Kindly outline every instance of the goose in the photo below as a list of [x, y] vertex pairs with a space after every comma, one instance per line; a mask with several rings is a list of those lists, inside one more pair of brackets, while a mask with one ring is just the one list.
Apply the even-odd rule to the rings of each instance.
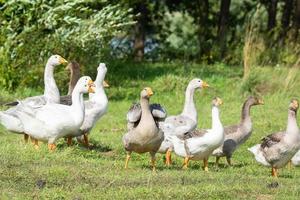
[[196, 130], [189, 132], [182, 137], [179, 137], [175, 135], [170, 135], [168, 136], [173, 145], [175, 154], [185, 158], [183, 168], [188, 168], [188, 164], [190, 160], [203, 160], [204, 164], [204, 170], [208, 172], [208, 159], [212, 152], [222, 144], [224, 140], [224, 131], [223, 126], [220, 119], [219, 112], [219, 106], [223, 103], [221, 99], [216, 96], [212, 101], [212, 128], [204, 130]]
[[52, 55], [48, 60], [45, 67], [44, 76], [44, 93], [43, 95], [30, 97], [23, 99], [24, 100], [10, 102], [5, 104], [7, 106], [15, 106], [19, 104], [20, 102], [27, 105], [31, 106], [35, 106], [44, 105], [48, 102], [49, 103], [59, 103], [60, 101], [60, 96], [58, 88], [55, 81], [53, 73], [56, 66], [61, 65], [67, 64], [69, 62], [59, 55]]
[[60, 104], [50, 103], [42, 106], [36, 107], [32, 107], [22, 103], [22, 101], [16, 110], [16, 115], [23, 125], [24, 132], [30, 136], [40, 141], [48, 142], [48, 147], [51, 152], [56, 148], [55, 144], [56, 140], [69, 134], [79, 129], [83, 122], [85, 113], [83, 97], [83, 93], [93, 93], [95, 85], [89, 76], [82, 76], [78, 81], [72, 93], [72, 105], [70, 106]]
[[153, 172], [156, 170], [155, 161], [155, 155], [159, 148], [164, 138], [163, 132], [159, 128], [156, 123], [153, 117], [150, 109], [149, 100], [153, 93], [152, 88], [146, 87], [141, 91], [140, 96], [141, 114], [141, 118], [137, 126], [136, 126], [130, 130], [123, 136], [122, 140], [124, 147], [127, 152], [127, 155], [125, 165], [125, 169], [127, 169], [129, 160], [132, 152], [140, 153], [138, 154], [149, 152], [151, 157], [151, 163]]
[[97, 121], [106, 113], [108, 106], [108, 99], [105, 93], [104, 88], [104, 87], [108, 87], [108, 85], [104, 80], [107, 70], [106, 64], [104, 63], [100, 63], [97, 69], [97, 76], [95, 82], [94, 82], [96, 86], [95, 91], [95, 93], [90, 93], [89, 96], [89, 100], [84, 101], [85, 107], [85, 114], [84, 121], [82, 125], [78, 131], [74, 132], [71, 134], [67, 136], [67, 142], [70, 146], [72, 142], [72, 138], [77, 136], [78, 141], [82, 142], [83, 143], [88, 147], [89, 147], [89, 143], [88, 136], [91, 130], [94, 126]]
[[250, 136], [252, 132], [252, 123], [250, 115], [250, 110], [252, 106], [264, 104], [263, 100], [256, 97], [251, 96], [246, 99], [246, 100], [243, 105], [242, 110], [240, 123], [236, 125], [233, 125], [224, 127], [224, 130], [225, 138], [224, 142], [220, 147], [213, 151], [212, 155], [216, 157], [216, 164], [218, 167], [219, 160], [220, 158], [225, 156], [228, 164], [231, 165], [231, 159], [232, 155], [239, 145], [243, 144]]
[[[67, 62], [64, 58], [59, 55], [52, 55], [48, 60], [46, 64], [44, 75], [44, 86], [45, 84], [44, 94], [39, 96], [29, 97], [25, 99], [20, 101], [16, 101], [5, 104], [5, 105], [10, 106], [16, 106], [20, 103], [34, 107], [37, 106], [45, 105], [47, 103], [59, 103], [60, 99], [59, 91], [56, 84], [53, 74], [55, 67], [62, 64], [66, 64]], [[12, 132], [23, 134], [24, 134], [24, 139], [26, 144], [28, 141], [28, 135], [23, 133], [23, 126], [20, 122], [20, 121], [15, 119], [16, 117], [15, 113], [16, 107], [12, 107], [5, 111], [0, 112], [0, 123], [8, 130]], [[34, 141], [35, 143], [38, 141]]]
[[171, 158], [172, 146], [170, 142], [167, 138], [169, 138], [166, 136], [173, 135], [181, 136], [184, 135], [184, 134], [193, 130], [197, 127], [197, 122], [198, 120], [196, 107], [194, 101], [194, 93], [196, 89], [199, 89], [209, 87], [209, 86], [206, 82], [201, 80], [202, 79], [195, 78], [190, 81], [186, 89], [185, 96], [185, 101], [183, 110], [181, 114], [167, 117], [161, 126], [163, 131], [165, 135], [165, 139], [162, 143], [158, 152], [161, 153], [166, 153], [166, 164], [168, 167], [171, 163]]
[[297, 152], [300, 148], [300, 134], [296, 119], [297, 112], [299, 105], [298, 101], [292, 98], [288, 111], [287, 129], [283, 132], [277, 132], [269, 135], [263, 138], [261, 144], [257, 144], [254, 146], [248, 149], [255, 157], [256, 161], [265, 166], [271, 167], [272, 169], [271, 173], [273, 177], [278, 177], [278, 169], [281, 168], [287, 164]]

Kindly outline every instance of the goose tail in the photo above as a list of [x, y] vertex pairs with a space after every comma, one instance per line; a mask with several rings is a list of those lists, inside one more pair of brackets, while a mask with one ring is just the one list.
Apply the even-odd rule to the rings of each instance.
[[270, 165], [265, 158], [262, 151], [261, 150], [260, 144], [256, 144], [256, 145], [250, 148], [247, 149], [255, 156], [255, 160], [261, 164], [265, 166], [270, 166]]

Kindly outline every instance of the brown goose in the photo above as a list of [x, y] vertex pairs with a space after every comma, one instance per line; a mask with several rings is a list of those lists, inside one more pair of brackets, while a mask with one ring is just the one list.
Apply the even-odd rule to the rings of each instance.
[[248, 150], [254, 154], [256, 161], [263, 165], [272, 167], [272, 176], [278, 177], [277, 169], [281, 168], [287, 164], [297, 152], [300, 148], [300, 132], [297, 123], [297, 111], [299, 107], [299, 104], [297, 100], [293, 99], [289, 105], [288, 114], [288, 119], [286, 131], [274, 133], [267, 136], [262, 139], [262, 143], [254, 146], [248, 149]]
[[154, 171], [155, 169], [155, 155], [159, 148], [164, 138], [163, 132], [160, 130], [155, 121], [150, 110], [149, 99], [153, 94], [152, 89], [147, 87], [141, 91], [140, 96], [141, 114], [141, 118], [137, 126], [133, 128], [123, 136], [123, 139], [122, 139], [124, 147], [127, 152], [127, 155], [125, 164], [125, 168], [127, 168], [130, 157], [132, 152], [140, 153], [144, 153], [149, 152], [151, 156], [151, 164]]
[[239, 145], [243, 144], [250, 136], [252, 132], [252, 123], [250, 115], [250, 110], [252, 106], [264, 104], [262, 100], [251, 96], [247, 98], [247, 99], [244, 103], [242, 108], [241, 119], [240, 123], [236, 125], [233, 125], [224, 127], [224, 131], [225, 137], [223, 145], [213, 151], [212, 155], [217, 157], [216, 158], [216, 165], [218, 165], [219, 159], [222, 157], [226, 157], [227, 162], [230, 166], [231, 164], [231, 159], [232, 155]]
[[70, 105], [72, 104], [72, 100], [71, 95], [76, 84], [80, 77], [80, 64], [75, 61], [73, 61], [69, 63], [66, 68], [68, 70], [70, 70], [70, 79], [69, 83], [68, 94], [60, 97], [60, 103], [66, 105]]

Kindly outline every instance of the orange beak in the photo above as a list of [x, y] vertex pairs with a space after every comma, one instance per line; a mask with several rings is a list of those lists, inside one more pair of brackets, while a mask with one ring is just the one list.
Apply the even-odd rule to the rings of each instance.
[[106, 81], [102, 81], [104, 82], [102, 83], [104, 88], [108, 88], [109, 86], [109, 85]]
[[93, 81], [91, 80], [89, 80], [88, 85], [89, 86], [88, 89], [88, 93], [95, 93], [95, 85]]
[[207, 82], [203, 81], [202, 84], [202, 88], [206, 88], [210, 86], [209, 85]]

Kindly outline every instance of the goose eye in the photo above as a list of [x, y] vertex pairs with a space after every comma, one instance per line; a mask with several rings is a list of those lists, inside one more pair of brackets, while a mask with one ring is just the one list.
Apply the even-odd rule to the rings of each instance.
[[86, 83], [85, 86], [86, 87], [87, 87]]
[[199, 83], [202, 81], [198, 80]]

